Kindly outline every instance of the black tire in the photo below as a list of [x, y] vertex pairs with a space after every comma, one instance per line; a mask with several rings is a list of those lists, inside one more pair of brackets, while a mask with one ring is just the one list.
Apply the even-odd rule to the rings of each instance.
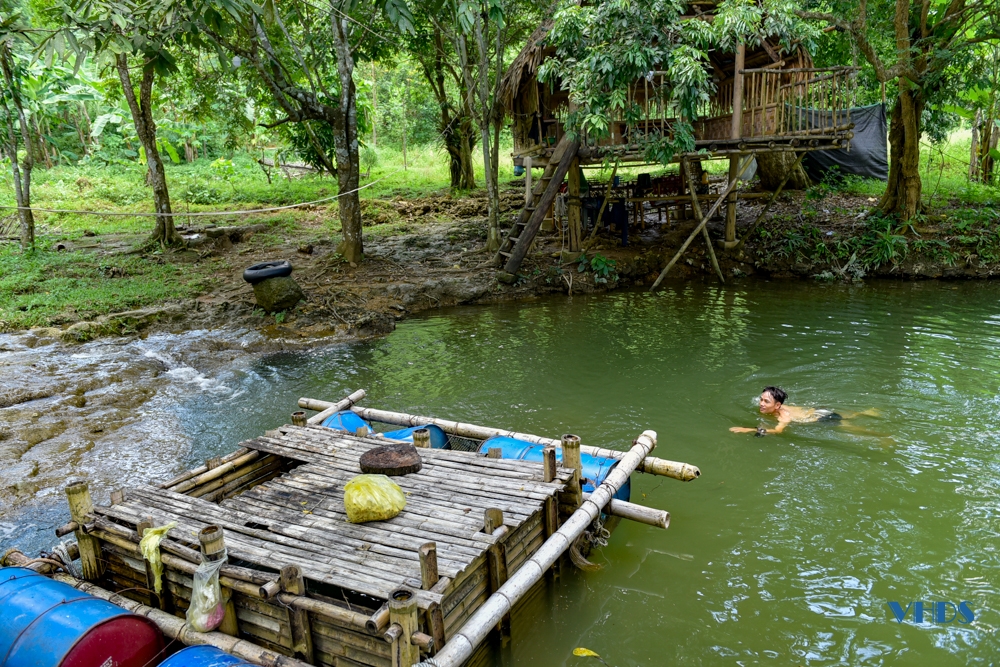
[[293, 269], [291, 263], [286, 259], [255, 264], [248, 268], [243, 273], [243, 279], [252, 285], [263, 281], [270, 278], [290, 276]]

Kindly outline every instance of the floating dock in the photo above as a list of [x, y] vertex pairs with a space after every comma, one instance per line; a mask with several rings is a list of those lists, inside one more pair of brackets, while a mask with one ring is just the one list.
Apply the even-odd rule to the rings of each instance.
[[[109, 505], [93, 507], [85, 483], [67, 487], [72, 520], [56, 534], [75, 533], [82, 572], [79, 578], [57, 573], [56, 578], [155, 620], [167, 636], [187, 644], [212, 644], [263, 667], [346, 666], [398, 667], [475, 664], [489, 657], [484, 639], [491, 634], [505, 642], [510, 636], [510, 618], [519, 602], [536, 590], [568, 550], [581, 559], [589, 546], [586, 538], [623, 517], [666, 528], [669, 514], [613, 498], [637, 468], [688, 480], [700, 474], [693, 466], [647, 457], [655, 444], [655, 433], [645, 431], [627, 452], [582, 448], [607, 453], [611, 464], [601, 480], [583, 480], [579, 437], [552, 439], [431, 418], [354, 407], [365, 394], [362, 390], [335, 404], [303, 398], [299, 406], [322, 411], [309, 419], [295, 412], [292, 423], [240, 444], [237, 450], [157, 486], [142, 486], [114, 492]], [[393, 519], [356, 524], [347, 522], [343, 486], [360, 473], [360, 455], [387, 443], [387, 437], [363, 427], [352, 433], [318, 424], [351, 407], [360, 418], [397, 426], [436, 427], [447, 434], [448, 443], [431, 449], [426, 429], [410, 435], [423, 462], [418, 472], [391, 477], [405, 493], [406, 508]], [[182, 620], [192, 597], [192, 576], [200, 562], [223, 560], [220, 582], [227, 601], [223, 623], [213, 632], [197, 633]], [[544, 447], [540, 461], [504, 459], [499, 448], [480, 452], [484, 439], [500, 435]], [[161, 581], [138, 545], [146, 530], [175, 522], [159, 546], [163, 569]], [[5, 562], [50, 573], [60, 563], [55, 556], [32, 560], [14, 551]]]

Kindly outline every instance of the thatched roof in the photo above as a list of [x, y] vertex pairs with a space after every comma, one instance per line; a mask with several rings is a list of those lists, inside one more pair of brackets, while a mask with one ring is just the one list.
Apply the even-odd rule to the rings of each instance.
[[506, 110], [511, 110], [514, 105], [514, 101], [525, 79], [533, 77], [543, 58], [544, 40], [553, 25], [553, 19], [547, 19], [531, 34], [522, 50], [513, 61], [504, 75], [499, 88], [499, 101]]

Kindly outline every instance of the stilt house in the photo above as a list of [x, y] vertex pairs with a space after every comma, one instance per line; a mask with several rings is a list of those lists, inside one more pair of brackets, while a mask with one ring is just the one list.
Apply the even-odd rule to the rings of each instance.
[[[656, 183], [640, 182], [640, 189], [626, 194], [629, 201], [666, 203], [668, 220], [670, 201], [680, 204], [680, 214], [695, 189], [687, 188], [687, 170], [699, 179], [702, 159], [729, 159], [729, 183], [724, 196], [708, 213], [713, 214], [726, 200], [725, 246], [736, 245], [736, 183], [741, 165], [750, 162], [749, 157], [785, 152], [789, 174], [806, 151], [848, 148], [852, 136], [850, 115], [856, 69], [848, 67], [815, 68], [807, 51], [800, 44], [786, 49], [775, 40], [764, 39], [759, 45], [740, 45], [734, 54], [714, 50], [709, 56], [716, 92], [703, 106], [694, 125], [697, 152], [674, 156], [681, 165], [677, 176]], [[537, 80], [538, 66], [555, 52], [545, 41], [552, 23], [548, 20], [537, 29], [507, 71], [501, 83], [500, 100], [512, 122], [515, 165], [527, 167], [526, 205], [495, 259], [507, 274], [516, 272], [567, 173], [569, 249], [580, 250], [580, 165], [600, 163], [609, 158], [623, 165], [646, 163], [641, 136], [668, 131], [673, 123], [673, 109], [666, 98], [666, 72], [653, 71], [631, 84], [627, 97], [643, 111], [638, 122], [613, 117], [607, 136], [567, 136], [563, 122], [570, 103], [568, 91]], [[530, 167], [544, 167], [542, 178], [532, 184]], [[691, 201], [692, 213], [700, 220], [697, 201]]]

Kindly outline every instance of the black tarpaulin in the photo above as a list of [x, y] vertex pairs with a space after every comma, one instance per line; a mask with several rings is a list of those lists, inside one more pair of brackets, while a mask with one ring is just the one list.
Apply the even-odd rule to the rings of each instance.
[[[817, 182], [830, 178], [834, 169], [841, 174], [851, 174], [887, 181], [888, 173], [887, 144], [887, 123], [885, 109], [882, 103], [850, 109], [850, 122], [855, 124], [849, 150], [839, 149], [807, 152], [802, 164], [810, 178]], [[800, 115], [808, 128], [829, 127], [833, 124], [832, 113], [810, 109], [799, 109]]]

